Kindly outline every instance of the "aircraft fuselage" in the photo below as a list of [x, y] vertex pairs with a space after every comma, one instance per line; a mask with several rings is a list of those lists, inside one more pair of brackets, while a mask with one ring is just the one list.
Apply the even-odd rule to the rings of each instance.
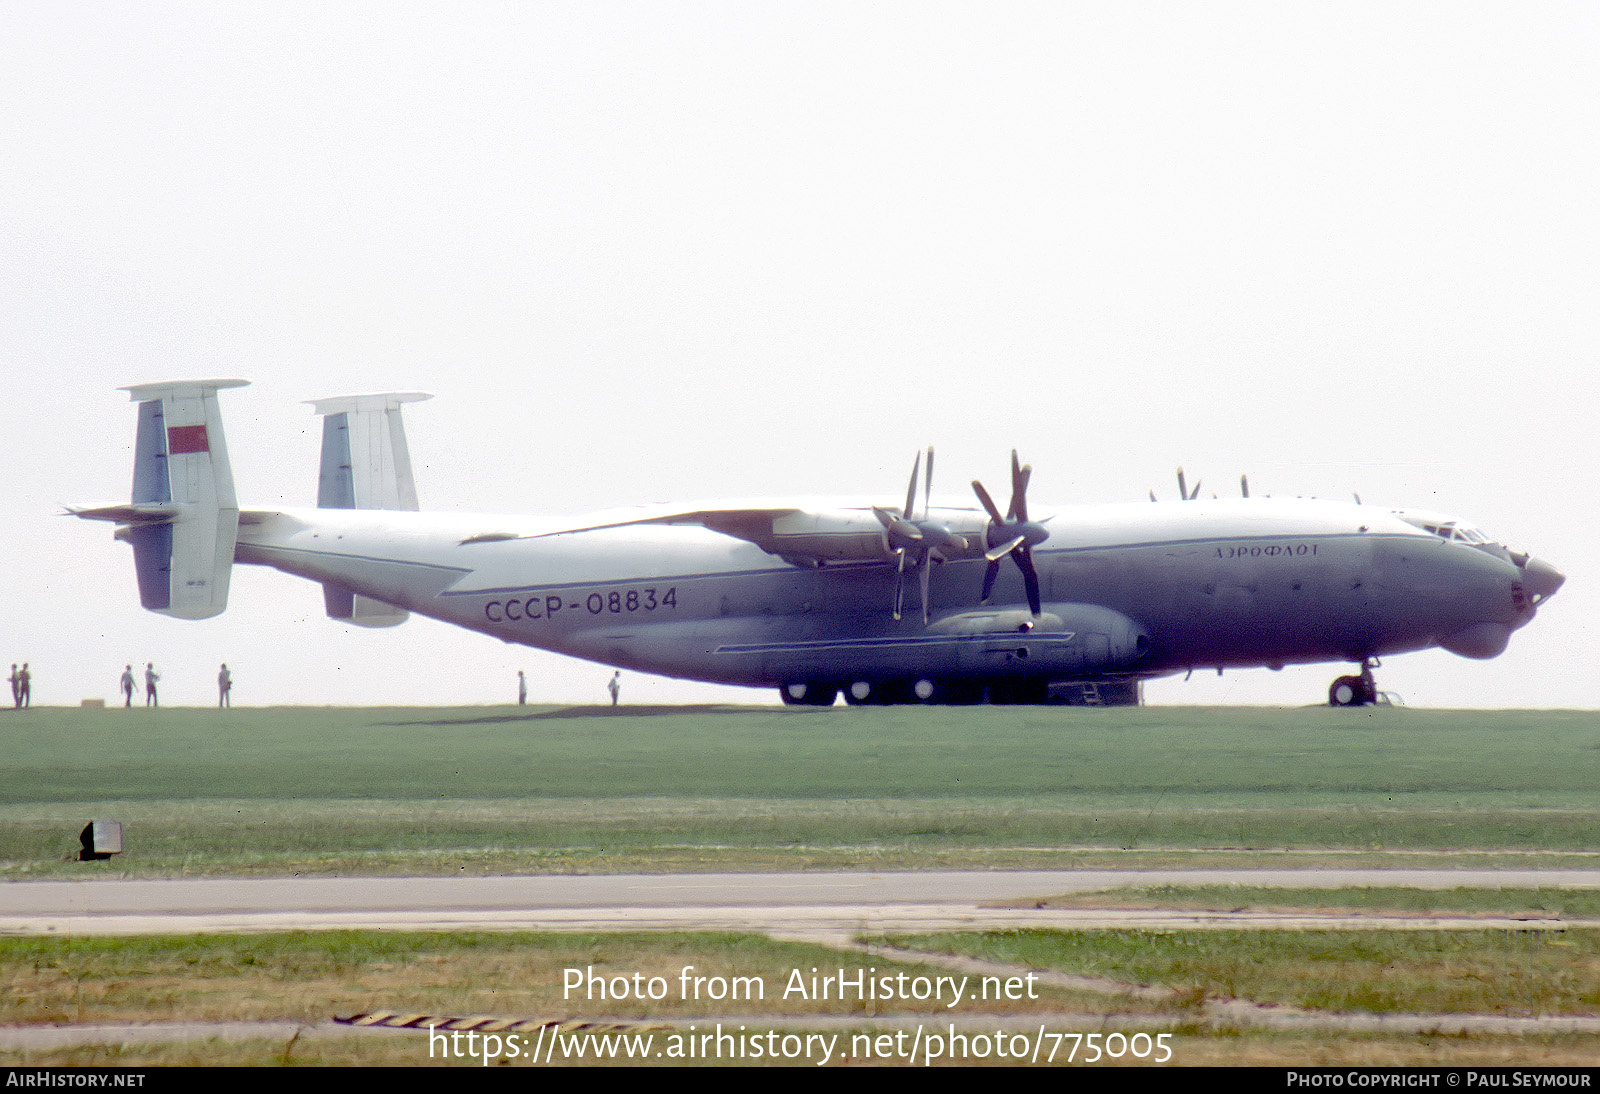
[[581, 520], [420, 513], [401, 408], [428, 397], [421, 392], [384, 392], [314, 400], [323, 427], [316, 509], [248, 509], [237, 504], [217, 395], [243, 380], [201, 378], [127, 387], [138, 408], [132, 493], [127, 503], [70, 508], [80, 518], [115, 522], [132, 549], [142, 606], [181, 619], [205, 619], [224, 611], [234, 562], [269, 566], [321, 583], [328, 616], [363, 626], [392, 626], [415, 612], [514, 642], [616, 666], [700, 681], [779, 688], [786, 702], [829, 704], [842, 689], [852, 702], [1070, 701], [1137, 702], [1139, 680], [1184, 671], [1343, 661], [1361, 665], [1360, 675], [1334, 680], [1329, 702], [1353, 706], [1379, 697], [1369, 669], [1382, 656], [1438, 646], [1475, 659], [1495, 656], [1565, 579], [1551, 566], [1492, 542], [1472, 527], [1438, 514], [1300, 499], [1251, 498], [1199, 501], [1179, 471], [1180, 502], [1040, 508], [1026, 498], [1032, 472], [1012, 451], [1008, 508], [973, 480], [977, 505], [932, 505], [933, 448], [915, 458], [904, 500], [725, 501], [600, 514]]
[[[986, 608], [978, 604], [986, 561], [980, 556], [932, 564], [930, 624], [911, 614], [896, 621], [888, 610], [896, 571], [886, 558], [797, 567], [749, 542], [695, 525], [640, 523], [585, 526], [526, 518], [329, 509], [274, 511], [241, 525], [235, 559], [269, 566], [512, 642], [642, 671], [724, 684], [771, 686], [796, 681], [1080, 681], [1145, 678], [1198, 669], [1352, 661], [1441, 646], [1472, 657], [1493, 657], [1533, 614], [1540, 593], [1529, 591], [1527, 571], [1501, 546], [1443, 540], [1378, 507], [1306, 500], [1240, 499], [1222, 501], [1064, 507], [1054, 510], [1049, 540], [1034, 550], [1043, 603], [1039, 617], [1028, 612], [1019, 575], [1006, 571]], [[934, 511], [955, 527], [982, 528], [982, 514], [956, 508]]]

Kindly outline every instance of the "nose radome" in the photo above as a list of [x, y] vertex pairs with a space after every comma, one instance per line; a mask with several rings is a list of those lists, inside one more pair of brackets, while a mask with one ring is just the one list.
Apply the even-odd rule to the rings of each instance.
[[1554, 594], [1564, 584], [1565, 575], [1543, 560], [1530, 557], [1522, 565], [1524, 576], [1523, 580], [1525, 588], [1534, 598], [1536, 604]]

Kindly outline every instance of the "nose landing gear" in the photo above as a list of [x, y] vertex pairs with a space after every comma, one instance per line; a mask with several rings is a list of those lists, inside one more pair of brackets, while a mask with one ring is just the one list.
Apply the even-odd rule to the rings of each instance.
[[1329, 705], [1339, 707], [1361, 706], [1374, 704], [1379, 701], [1380, 694], [1372, 674], [1372, 668], [1377, 667], [1379, 663], [1376, 659], [1368, 659], [1363, 662], [1359, 675], [1342, 676], [1334, 680], [1329, 689]]

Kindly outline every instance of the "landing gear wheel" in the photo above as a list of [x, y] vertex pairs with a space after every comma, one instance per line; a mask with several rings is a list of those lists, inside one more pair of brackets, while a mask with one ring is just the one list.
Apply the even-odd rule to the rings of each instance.
[[860, 680], [844, 685], [843, 694], [846, 703], [852, 706], [877, 705], [882, 704], [881, 693], [881, 685], [870, 681]]
[[1360, 705], [1361, 690], [1359, 676], [1342, 676], [1333, 681], [1329, 691], [1329, 705], [1337, 707], [1344, 707]]
[[843, 694], [847, 704], [855, 706], [879, 706], [896, 704], [911, 701], [912, 692], [906, 683], [892, 680], [858, 680], [844, 685]]
[[1372, 664], [1364, 664], [1359, 675], [1343, 676], [1333, 681], [1329, 691], [1329, 705], [1343, 707], [1370, 705], [1377, 701], [1377, 687], [1371, 672]]
[[790, 682], [779, 687], [779, 694], [786, 705], [812, 706], [823, 707], [832, 706], [838, 693], [837, 685], [814, 682]]

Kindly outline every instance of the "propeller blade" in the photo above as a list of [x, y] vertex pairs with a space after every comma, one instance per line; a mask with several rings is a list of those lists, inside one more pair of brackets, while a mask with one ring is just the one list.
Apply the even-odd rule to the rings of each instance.
[[924, 479], [924, 491], [923, 518], [928, 520], [931, 510], [931, 485], [933, 476], [934, 460], [934, 448], [930, 445], [927, 451], [926, 473]]
[[1020, 463], [1017, 451], [1013, 449], [1011, 453], [1011, 496], [1006, 518], [1008, 522], [1019, 518], [1017, 511], [1020, 497], [1025, 493], [1026, 485], [1023, 469]]
[[906, 521], [911, 521], [913, 517], [913, 511], [921, 461], [921, 453], [919, 452], [915, 459], [909, 482], [905, 505], [902, 511], [902, 515]]
[[1038, 617], [1042, 612], [1039, 580], [1031, 558], [1031, 550], [1024, 545], [1012, 555], [1023, 575], [1029, 606], [1033, 616]]
[[921, 559], [921, 566], [920, 585], [923, 620], [924, 626], [928, 626], [930, 607], [930, 584], [932, 568], [932, 562], [926, 550]]
[[897, 551], [897, 570], [892, 614], [895, 621], [899, 621], [902, 617], [904, 585], [904, 573], [906, 550], [902, 548]]
[[989, 562], [985, 575], [980, 603], [987, 603], [993, 590], [994, 585], [1000, 569], [1000, 564], [997, 560]]
[[1026, 466], [1021, 469], [1012, 501], [1012, 509], [1015, 515], [1015, 519], [1021, 522], [1028, 522], [1026, 495], [1032, 472], [1031, 466]]
[[1025, 543], [1027, 537], [1019, 535], [1003, 544], [989, 550], [985, 552], [985, 556], [991, 563], [995, 563]]
[[973, 479], [972, 486], [980, 501], [992, 520], [997, 525], [1003, 525], [1008, 522], [1000, 515], [999, 510], [986, 490], [979, 481]]

